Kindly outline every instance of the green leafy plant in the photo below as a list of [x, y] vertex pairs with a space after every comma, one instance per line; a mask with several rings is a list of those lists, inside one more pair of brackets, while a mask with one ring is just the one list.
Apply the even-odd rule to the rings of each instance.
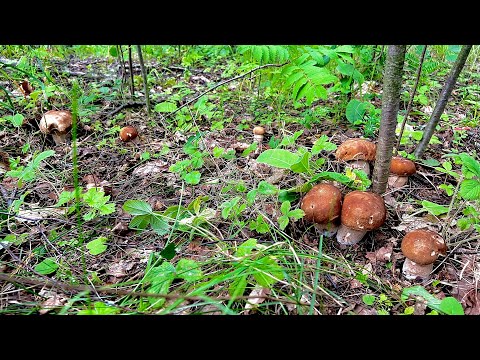
[[370, 186], [371, 182], [365, 173], [356, 169], [353, 170], [346, 168], [346, 174], [342, 174], [335, 172], [324, 171], [316, 172], [321, 169], [325, 161], [324, 157], [317, 157], [323, 151], [333, 151], [338, 147], [329, 141], [327, 136], [323, 135], [317, 139], [310, 150], [300, 147], [296, 153], [283, 149], [268, 149], [261, 153], [257, 158], [257, 162], [264, 163], [279, 168], [288, 169], [296, 173], [303, 174], [310, 178], [306, 184], [282, 192], [281, 197], [287, 196], [287, 193], [308, 191], [314, 184], [320, 180], [328, 180], [337, 181], [353, 189], [364, 190]]
[[445, 190], [448, 196], [453, 196], [449, 206], [437, 204], [433, 202], [426, 200], [421, 201], [422, 208], [435, 216], [439, 216], [445, 214], [449, 214], [454, 204], [459, 203], [460, 199], [467, 203], [462, 207], [461, 211], [464, 216], [457, 219], [457, 224], [460, 230], [466, 230], [472, 226], [478, 231], [480, 231], [479, 207], [480, 193], [480, 163], [471, 155], [464, 153], [458, 154], [450, 154], [445, 155], [452, 158], [456, 163], [461, 164], [461, 174], [453, 169], [452, 163], [448, 160], [443, 161], [440, 166], [435, 166], [434, 169], [442, 173], [444, 173], [454, 178], [457, 182], [458, 192], [456, 192], [455, 187], [450, 184], [441, 184], [439, 187]]
[[464, 311], [462, 305], [453, 297], [446, 297], [441, 300], [434, 296], [429, 293], [424, 287], [420, 285], [416, 285], [408, 288], [404, 288], [401, 295], [401, 300], [404, 302], [413, 297], [414, 298], [419, 297], [426, 301], [428, 307], [433, 310], [430, 314], [433, 315], [439, 313], [447, 315], [464, 315]]
[[[322, 166], [326, 160], [322, 158], [317, 158], [315, 161], [311, 158], [318, 155], [323, 151], [333, 151], [338, 147], [329, 141], [327, 135], [323, 135], [314, 142], [310, 152], [309, 150], [300, 146], [296, 154], [288, 150], [278, 148], [272, 149], [268, 149], [261, 153], [257, 158], [257, 162], [264, 163], [279, 168], [288, 169], [296, 173], [304, 173], [308, 175], [312, 175], [314, 171]], [[301, 130], [289, 137], [284, 138], [278, 147], [286, 145], [291, 145], [304, 132]]]
[[[155, 260], [158, 255], [154, 253], [150, 255], [145, 274], [141, 282], [146, 285], [147, 293], [168, 295], [172, 282], [176, 279], [181, 279], [188, 283], [193, 283], [203, 278], [203, 273], [199, 264], [196, 260], [182, 258], [174, 265], [168, 261], [162, 260], [158, 266]], [[165, 303], [165, 298], [153, 297], [149, 297], [148, 300], [152, 308], [161, 308]]]
[[250, 231], [251, 230], [253, 230], [260, 234], [264, 234], [269, 232], [270, 231], [270, 227], [268, 223], [265, 220], [263, 216], [259, 214], [255, 220], [251, 220], [249, 224]]
[[209, 220], [215, 217], [215, 210], [208, 207], [200, 206], [208, 200], [208, 196], [200, 196], [195, 199], [186, 207], [178, 205], [171, 206], [163, 211], [154, 211], [149, 203], [141, 200], [127, 200], [122, 207], [124, 211], [134, 216], [130, 221], [129, 228], [142, 231], [150, 227], [157, 235], [164, 235], [173, 230], [192, 233], [196, 231], [205, 236], [211, 236], [206, 230], [201, 227], [208, 225]]
[[120, 309], [119, 309], [115, 307], [104, 303], [100, 301], [96, 301], [89, 305], [89, 307], [85, 309], [77, 311], [77, 315], [114, 315], [120, 313]]
[[164, 214], [158, 211], [154, 211], [149, 203], [139, 200], [127, 200], [122, 207], [124, 211], [134, 216], [133, 217], [130, 222], [129, 227], [133, 229], [140, 230], [145, 230], [149, 226], [151, 226], [152, 230], [159, 235], [163, 235], [167, 233], [170, 229], [169, 225], [162, 215]]
[[[83, 215], [83, 219], [87, 221], [91, 220], [98, 216], [108, 215], [115, 212], [115, 203], [109, 203], [110, 195], [106, 195], [102, 188], [93, 187], [82, 193], [81, 192], [80, 199], [83, 205], [87, 207], [88, 211]], [[54, 206], [58, 207], [69, 203], [75, 199], [75, 191], [64, 191], [60, 194], [56, 205]], [[69, 206], [67, 212], [70, 213], [75, 210], [75, 206]]]
[[279, 226], [282, 231], [286, 228], [290, 221], [290, 219], [297, 220], [301, 218], [305, 215], [304, 211], [301, 209], [295, 209], [291, 210], [291, 205], [290, 201], [287, 200], [282, 203], [280, 209], [282, 214], [278, 219]]
[[18, 163], [14, 162], [11, 163], [12, 170], [5, 172], [5, 177], [9, 176], [18, 179], [17, 184], [18, 187], [21, 188], [25, 182], [29, 182], [35, 179], [38, 171], [40, 167], [42, 161], [55, 154], [55, 151], [51, 150], [47, 150], [33, 156], [32, 160], [25, 166], [19, 166]]
[[103, 236], [99, 237], [98, 237], [93, 240], [89, 241], [86, 245], [86, 247], [91, 255], [98, 255], [102, 253], [106, 250], [108, 246], [107, 245], [108, 238]]
[[188, 138], [186, 143], [183, 147], [184, 152], [189, 155], [188, 159], [178, 161], [174, 164], [169, 167], [169, 171], [179, 173], [181, 177], [186, 183], [191, 185], [195, 185], [199, 183], [201, 178], [201, 173], [197, 170], [203, 166], [204, 162], [203, 157], [207, 155], [207, 153], [199, 150], [199, 142], [201, 138], [202, 134], [198, 132], [197, 134]]
[[2, 118], [0, 118], [0, 123], [3, 121], [9, 122], [13, 125], [18, 128], [22, 126], [24, 120], [24, 116], [21, 114], [18, 113], [14, 115], [9, 115], [5, 116]]
[[233, 198], [223, 202], [220, 206], [222, 209], [221, 214], [222, 218], [226, 219], [231, 218], [236, 218], [246, 209], [247, 205], [246, 203], [241, 202], [242, 200], [241, 196], [237, 196]]
[[381, 292], [378, 296], [373, 294], [366, 294], [362, 296], [362, 301], [367, 305], [375, 308], [377, 312], [378, 315], [389, 315], [391, 307], [393, 306], [393, 304], [386, 294], [382, 293]]
[[58, 263], [57, 263], [55, 258], [51, 257], [47, 257], [35, 266], [34, 270], [39, 273], [43, 275], [48, 275], [56, 272], [59, 267]]
[[370, 137], [374, 135], [379, 126], [380, 122], [380, 118], [381, 110], [376, 108], [374, 105], [367, 101], [362, 101], [355, 99], [351, 99], [348, 103], [346, 107], [346, 117], [350, 124], [355, 127], [362, 127], [365, 137]]
[[229, 292], [232, 297], [232, 302], [238, 296], [243, 296], [249, 282], [258, 285], [262, 287], [269, 288], [278, 281], [284, 279], [284, 270], [278, 263], [274, 256], [265, 254], [266, 247], [258, 243], [256, 239], [250, 238], [240, 245], [234, 255], [236, 259], [233, 264], [234, 269], [232, 271], [234, 278], [229, 287]]

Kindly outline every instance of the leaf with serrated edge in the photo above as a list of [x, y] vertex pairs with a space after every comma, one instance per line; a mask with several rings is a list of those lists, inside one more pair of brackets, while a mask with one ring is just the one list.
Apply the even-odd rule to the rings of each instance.
[[288, 169], [299, 160], [299, 157], [295, 154], [287, 150], [281, 149], [268, 149], [261, 153], [257, 158], [257, 162], [280, 168]]
[[144, 215], [151, 214], [153, 210], [152, 210], [151, 206], [147, 202], [139, 200], [127, 200], [122, 207], [124, 211], [132, 215]]

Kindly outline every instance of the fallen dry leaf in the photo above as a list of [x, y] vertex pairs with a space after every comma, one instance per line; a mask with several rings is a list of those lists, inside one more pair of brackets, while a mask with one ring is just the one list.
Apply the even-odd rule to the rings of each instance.
[[459, 257], [459, 259], [463, 265], [460, 272], [451, 265], [447, 265], [448, 273], [454, 274], [458, 277], [458, 281], [453, 287], [451, 293], [462, 305], [464, 308], [465, 314], [470, 315], [480, 315], [480, 296], [479, 291], [480, 269], [480, 265], [478, 262], [478, 258], [476, 255], [468, 254], [464, 254]]
[[106, 274], [109, 275], [113, 276], [117, 278], [125, 277], [130, 270], [134, 267], [135, 263], [132, 261], [123, 260], [119, 260], [119, 261], [109, 264], [106, 271]]
[[285, 169], [277, 168], [273, 168], [272, 171], [272, 175], [265, 180], [266, 181], [271, 184], [277, 184], [287, 176], [287, 172]]
[[384, 246], [373, 252], [367, 252], [365, 256], [371, 263], [376, 264], [377, 261], [382, 262], [386, 262], [391, 260], [391, 258], [393, 250], [393, 245], [392, 243], [388, 243], [388, 244]]
[[33, 222], [41, 220], [48, 218], [63, 217], [66, 212], [66, 208], [62, 207], [57, 208], [36, 208], [25, 210], [19, 210], [18, 215], [15, 219], [19, 222]]
[[361, 304], [357, 304], [353, 309], [353, 312], [358, 315], [377, 315], [378, 313], [376, 309], [374, 308], [368, 308]]
[[249, 297], [245, 306], [245, 310], [250, 310], [254, 308], [259, 304], [260, 304], [266, 300], [265, 298], [256, 296], [268, 296], [271, 292], [270, 288], [260, 287], [258, 286], [253, 289], [249, 295]]
[[407, 214], [403, 214], [402, 219], [399, 225], [390, 227], [400, 232], [409, 232], [413, 230], [425, 228], [429, 229], [433, 231], [438, 231], [438, 229], [432, 225], [432, 223], [422, 218], [411, 216]]
[[359, 280], [355, 279], [351, 279], [350, 282], [350, 289], [355, 289], [363, 287], [363, 285]]
[[154, 174], [165, 172], [169, 169], [169, 164], [165, 161], [158, 159], [159, 160], [152, 161], [142, 166], [137, 167], [132, 173], [132, 174], [144, 177], [149, 175]]
[[45, 290], [41, 290], [39, 293], [40, 296], [46, 297], [46, 300], [41, 303], [41, 307], [38, 314], [42, 315], [46, 314], [52, 310], [64, 306], [68, 299], [63, 295], [58, 294], [54, 291]]

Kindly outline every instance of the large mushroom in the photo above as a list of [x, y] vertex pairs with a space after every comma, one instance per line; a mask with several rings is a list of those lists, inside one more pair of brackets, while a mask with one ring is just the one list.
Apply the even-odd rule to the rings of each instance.
[[39, 128], [42, 133], [47, 134], [51, 134], [54, 141], [56, 145], [60, 145], [67, 142], [67, 137], [72, 126], [72, 115], [70, 111], [64, 110], [50, 110], [45, 113], [42, 117], [39, 124]]
[[341, 224], [337, 232], [337, 241], [342, 245], [352, 245], [358, 243], [365, 235], [369, 231], [377, 229], [385, 222], [387, 212], [383, 198], [379, 195], [375, 193], [364, 191], [356, 190], [346, 194], [344, 198], [341, 213]]
[[313, 222], [315, 227], [323, 233], [323, 235], [329, 237], [334, 235], [338, 229], [342, 203], [342, 194], [340, 190], [332, 184], [326, 183], [321, 183], [312, 187], [303, 198], [300, 205], [305, 214], [304, 219], [308, 221]]
[[365, 172], [370, 177], [370, 166], [369, 162], [374, 160], [376, 155], [376, 145], [368, 140], [356, 138], [352, 138], [345, 141], [337, 148], [335, 155], [338, 160], [342, 160], [347, 162], [347, 166], [351, 168], [361, 170]]
[[414, 162], [408, 159], [404, 158], [400, 156], [396, 156], [391, 158], [390, 173], [388, 180], [388, 186], [392, 188], [398, 188], [402, 187], [407, 184], [409, 176], [416, 173], [416, 167]]
[[402, 273], [407, 279], [412, 280], [416, 279], [417, 277], [425, 280], [429, 278], [433, 268], [433, 264], [437, 259], [440, 254], [445, 255], [447, 248], [444, 240], [437, 232], [426, 229], [418, 229], [408, 232], [404, 237], [401, 244], [401, 250], [405, 258], [405, 259], [402, 269]]

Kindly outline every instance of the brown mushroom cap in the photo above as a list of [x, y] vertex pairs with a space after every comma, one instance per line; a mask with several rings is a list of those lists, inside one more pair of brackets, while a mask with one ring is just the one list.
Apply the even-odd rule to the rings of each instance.
[[341, 212], [341, 221], [342, 225], [354, 230], [369, 231], [379, 228], [385, 221], [386, 217], [386, 209], [384, 199], [379, 195], [375, 193], [365, 191], [355, 190], [345, 195]]
[[401, 245], [401, 250], [405, 257], [418, 264], [423, 265], [427, 265], [433, 263], [438, 258], [439, 254], [445, 255], [446, 251], [446, 245], [444, 239], [437, 233], [433, 231], [425, 229], [419, 229], [408, 232], [403, 239]]
[[51, 134], [54, 140], [57, 145], [63, 143], [66, 139], [66, 135], [72, 126], [72, 115], [70, 111], [64, 110], [50, 110], [45, 113], [42, 117], [39, 124], [39, 128], [42, 133], [47, 134]]
[[253, 129], [253, 134], [258, 135], [263, 135], [265, 134], [265, 130], [264, 127], [260, 126], [255, 126]]
[[338, 160], [350, 161], [351, 160], [360, 160], [371, 161], [375, 159], [376, 151], [376, 145], [368, 140], [362, 139], [349, 139], [342, 143], [337, 149], [335, 155]]
[[136, 129], [132, 126], [125, 126], [120, 130], [119, 137], [120, 137], [122, 141], [126, 142], [135, 139], [138, 135], [138, 133]]
[[398, 156], [394, 156], [396, 157], [392, 157], [391, 162], [390, 169], [390, 173], [395, 174], [401, 176], [409, 176], [416, 173], [416, 169], [415, 164], [414, 162], [408, 159]]
[[342, 195], [340, 190], [333, 185], [326, 183], [321, 183], [312, 187], [312, 188], [303, 198], [300, 205], [305, 214], [304, 218], [308, 221], [321, 224], [325, 224], [337, 219], [340, 215], [342, 203]]

